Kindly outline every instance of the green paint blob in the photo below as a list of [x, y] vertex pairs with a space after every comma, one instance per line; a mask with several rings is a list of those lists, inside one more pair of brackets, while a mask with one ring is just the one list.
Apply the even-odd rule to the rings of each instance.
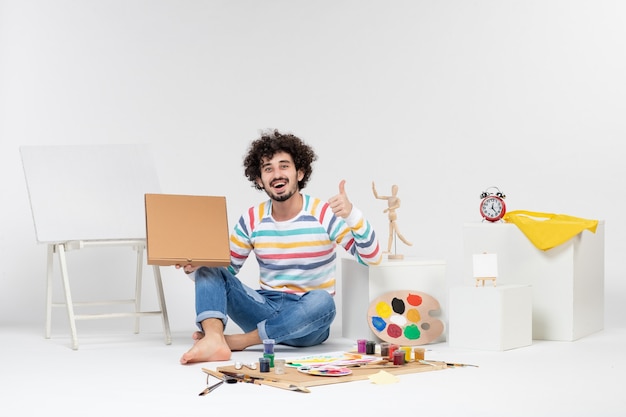
[[415, 324], [411, 324], [411, 325], [406, 326], [404, 330], [404, 337], [410, 340], [415, 340], [420, 338], [421, 334], [419, 329]]

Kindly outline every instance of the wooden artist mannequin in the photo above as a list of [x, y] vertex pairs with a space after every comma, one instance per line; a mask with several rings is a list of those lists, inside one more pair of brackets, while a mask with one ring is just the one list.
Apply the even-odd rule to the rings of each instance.
[[374, 182], [372, 182], [372, 189], [376, 199], [387, 200], [388, 204], [388, 208], [384, 210], [384, 213], [388, 213], [389, 225], [389, 233], [387, 250], [383, 252], [389, 254], [387, 259], [403, 259], [403, 255], [391, 254], [391, 248], [396, 236], [404, 243], [409, 246], [413, 245], [399, 232], [397, 224], [397, 215], [396, 211], [400, 206], [400, 200], [397, 196], [398, 189], [398, 185], [392, 185], [392, 196], [379, 196]]

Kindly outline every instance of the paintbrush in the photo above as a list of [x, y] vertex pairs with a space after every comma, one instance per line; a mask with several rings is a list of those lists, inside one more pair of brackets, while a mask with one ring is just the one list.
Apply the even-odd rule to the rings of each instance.
[[451, 367], [480, 367], [477, 365], [469, 364], [455, 363], [446, 363], [446, 366]]
[[389, 368], [393, 368], [400, 367], [400, 365], [395, 365], [387, 360], [376, 360], [378, 361], [367, 362], [363, 362], [348, 364], [340, 365], [349, 368], [375, 369]]
[[419, 360], [419, 363], [434, 366], [438, 363], [440, 364], [443, 363], [448, 367], [478, 367], [478, 365], [466, 364], [459, 363], [442, 362], [438, 362], [423, 360]]
[[266, 385], [287, 390], [300, 392], [307, 393], [311, 392], [307, 387], [290, 383], [277, 381], [277, 380], [268, 379], [261, 377], [252, 376], [247, 374], [227, 371], [219, 371], [223, 374], [235, 378], [241, 382], [252, 383], [258, 385]]

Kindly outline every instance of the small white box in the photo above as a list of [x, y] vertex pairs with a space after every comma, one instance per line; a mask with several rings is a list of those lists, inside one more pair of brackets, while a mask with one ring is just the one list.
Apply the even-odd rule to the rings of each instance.
[[546, 251], [536, 248], [516, 225], [508, 223], [469, 223], [464, 225], [464, 251], [467, 276], [471, 277], [473, 253], [496, 253], [498, 258], [498, 272], [497, 285], [506, 284], [532, 285], [533, 315], [533, 339], [564, 341], [572, 341], [603, 329], [604, 323], [604, 222], [600, 220], [595, 233], [585, 230], [563, 244]]
[[[387, 292], [402, 290], [412, 290], [427, 293], [433, 297], [439, 302], [441, 310], [440, 315], [436, 317], [444, 323], [444, 330], [446, 325], [447, 287], [445, 277], [445, 269], [446, 265], [444, 261], [432, 260], [405, 259], [401, 260], [383, 260], [378, 266], [365, 266], [350, 258], [343, 258], [341, 276], [342, 324], [342, 336], [349, 339], [369, 338], [376, 341], [374, 333], [370, 329], [367, 318], [367, 312], [371, 301]], [[446, 339], [445, 330], [443, 334], [432, 343], [442, 342]]]
[[532, 345], [532, 291], [530, 285], [499, 285], [495, 287], [470, 287], [466, 286], [454, 287], [450, 290], [449, 325], [448, 339], [450, 347], [501, 351]]

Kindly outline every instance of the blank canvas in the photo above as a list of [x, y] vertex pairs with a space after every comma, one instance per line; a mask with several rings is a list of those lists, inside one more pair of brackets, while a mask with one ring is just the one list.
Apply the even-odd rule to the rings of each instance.
[[497, 254], [473, 254], [473, 275], [475, 278], [498, 277], [497, 258]]
[[160, 192], [158, 177], [147, 145], [129, 144], [125, 145], [70, 145], [24, 146], [20, 149], [34, 223], [37, 241], [41, 243], [55, 243], [76, 240], [145, 239], [144, 194]]

